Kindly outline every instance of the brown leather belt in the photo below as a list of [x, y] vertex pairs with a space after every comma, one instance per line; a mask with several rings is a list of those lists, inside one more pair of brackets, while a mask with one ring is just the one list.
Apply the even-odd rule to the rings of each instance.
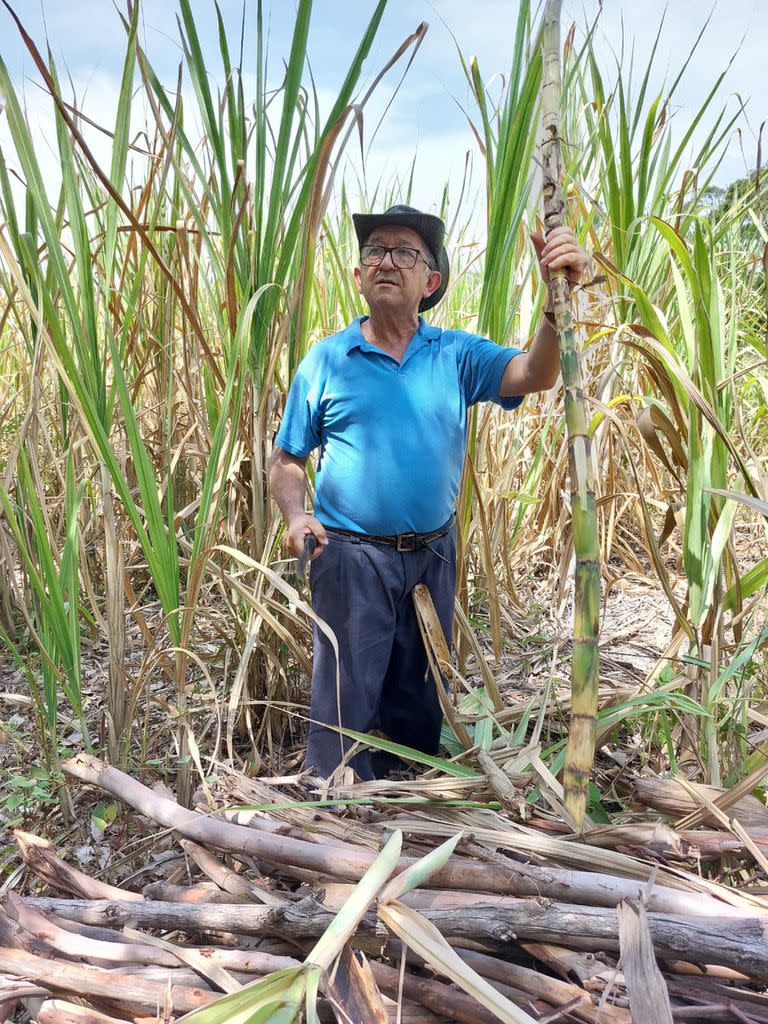
[[364, 542], [379, 544], [395, 547], [398, 552], [406, 552], [419, 550], [427, 547], [429, 543], [446, 535], [453, 525], [456, 516], [452, 515], [447, 522], [437, 530], [426, 533], [406, 533], [397, 535], [381, 536], [371, 535], [335, 528], [328, 527], [327, 531], [332, 535], [339, 535], [352, 538]]

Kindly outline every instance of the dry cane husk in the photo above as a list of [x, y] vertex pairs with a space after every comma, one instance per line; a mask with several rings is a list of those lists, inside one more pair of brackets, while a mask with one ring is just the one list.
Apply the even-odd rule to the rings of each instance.
[[370, 1024], [388, 1024], [389, 1018], [381, 993], [377, 985], [369, 963], [362, 953], [358, 959], [348, 942], [344, 948], [332, 970], [326, 973], [324, 988], [326, 996], [351, 1020], [360, 1020]]
[[112, 886], [92, 878], [83, 872], [67, 864], [56, 855], [50, 842], [33, 834], [17, 829], [14, 833], [22, 859], [32, 872], [57, 891], [88, 899], [109, 899], [142, 901], [143, 895], [128, 890]]
[[[662, 813], [677, 818], [699, 810], [700, 804], [676, 779], [646, 778], [637, 777], [632, 784], [635, 798], [641, 803]], [[750, 794], [737, 801], [729, 809], [730, 816], [735, 817], [747, 828], [768, 828], [768, 811], [758, 799]], [[694, 790], [700, 790], [711, 801], [727, 792], [721, 788], [699, 784], [689, 783]]]
[[622, 900], [617, 909], [621, 961], [633, 1018], [646, 1024], [674, 1024], [666, 984], [655, 960], [653, 943], [650, 933], [646, 914], [642, 904]]

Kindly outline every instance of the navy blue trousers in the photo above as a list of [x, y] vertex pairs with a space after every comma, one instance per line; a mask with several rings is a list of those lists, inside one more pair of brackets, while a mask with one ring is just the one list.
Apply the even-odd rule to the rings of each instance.
[[[360, 732], [380, 730], [394, 741], [433, 754], [438, 752], [442, 714], [418, 625], [412, 592], [418, 582], [427, 585], [450, 647], [456, 579], [456, 524], [446, 535], [430, 543], [429, 548], [409, 552], [328, 531], [329, 543], [322, 555], [311, 563], [310, 576], [313, 609], [334, 630], [339, 646], [340, 685], [337, 692], [335, 653], [327, 637], [314, 625], [314, 652], [310, 724], [307, 751], [307, 764], [318, 776], [329, 777], [353, 742], [317, 723], [345, 726]], [[373, 779], [377, 774], [368, 749], [355, 755], [349, 763], [363, 780]]]

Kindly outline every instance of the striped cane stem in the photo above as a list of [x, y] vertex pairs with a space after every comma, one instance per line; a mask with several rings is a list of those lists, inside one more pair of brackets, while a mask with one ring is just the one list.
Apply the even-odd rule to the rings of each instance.
[[[579, 831], [582, 827], [585, 815], [589, 779], [593, 761], [599, 670], [598, 637], [600, 598], [600, 568], [596, 510], [592, 479], [587, 409], [583, 394], [581, 370], [574, 335], [569, 283], [565, 270], [552, 272], [551, 285], [563, 383], [568, 444], [573, 540], [576, 560], [574, 598], [574, 647], [572, 665], [572, 709], [564, 771], [565, 805]], [[544, 224], [547, 232], [563, 223], [564, 201], [561, 185], [560, 126], [561, 90], [560, 49], [560, 0], [548, 0], [544, 17], [542, 106], [544, 135], [542, 147]]]

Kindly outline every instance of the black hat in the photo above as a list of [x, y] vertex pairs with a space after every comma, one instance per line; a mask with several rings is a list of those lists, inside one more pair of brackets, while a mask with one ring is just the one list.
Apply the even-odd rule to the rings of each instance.
[[440, 285], [434, 293], [420, 302], [419, 311], [422, 312], [435, 306], [445, 294], [449, 279], [449, 264], [444, 242], [445, 227], [443, 221], [436, 216], [424, 213], [412, 207], [404, 205], [395, 205], [381, 214], [353, 214], [353, 220], [359, 244], [361, 249], [375, 229], [388, 225], [394, 225], [411, 228], [420, 235], [433, 257], [442, 279]]

